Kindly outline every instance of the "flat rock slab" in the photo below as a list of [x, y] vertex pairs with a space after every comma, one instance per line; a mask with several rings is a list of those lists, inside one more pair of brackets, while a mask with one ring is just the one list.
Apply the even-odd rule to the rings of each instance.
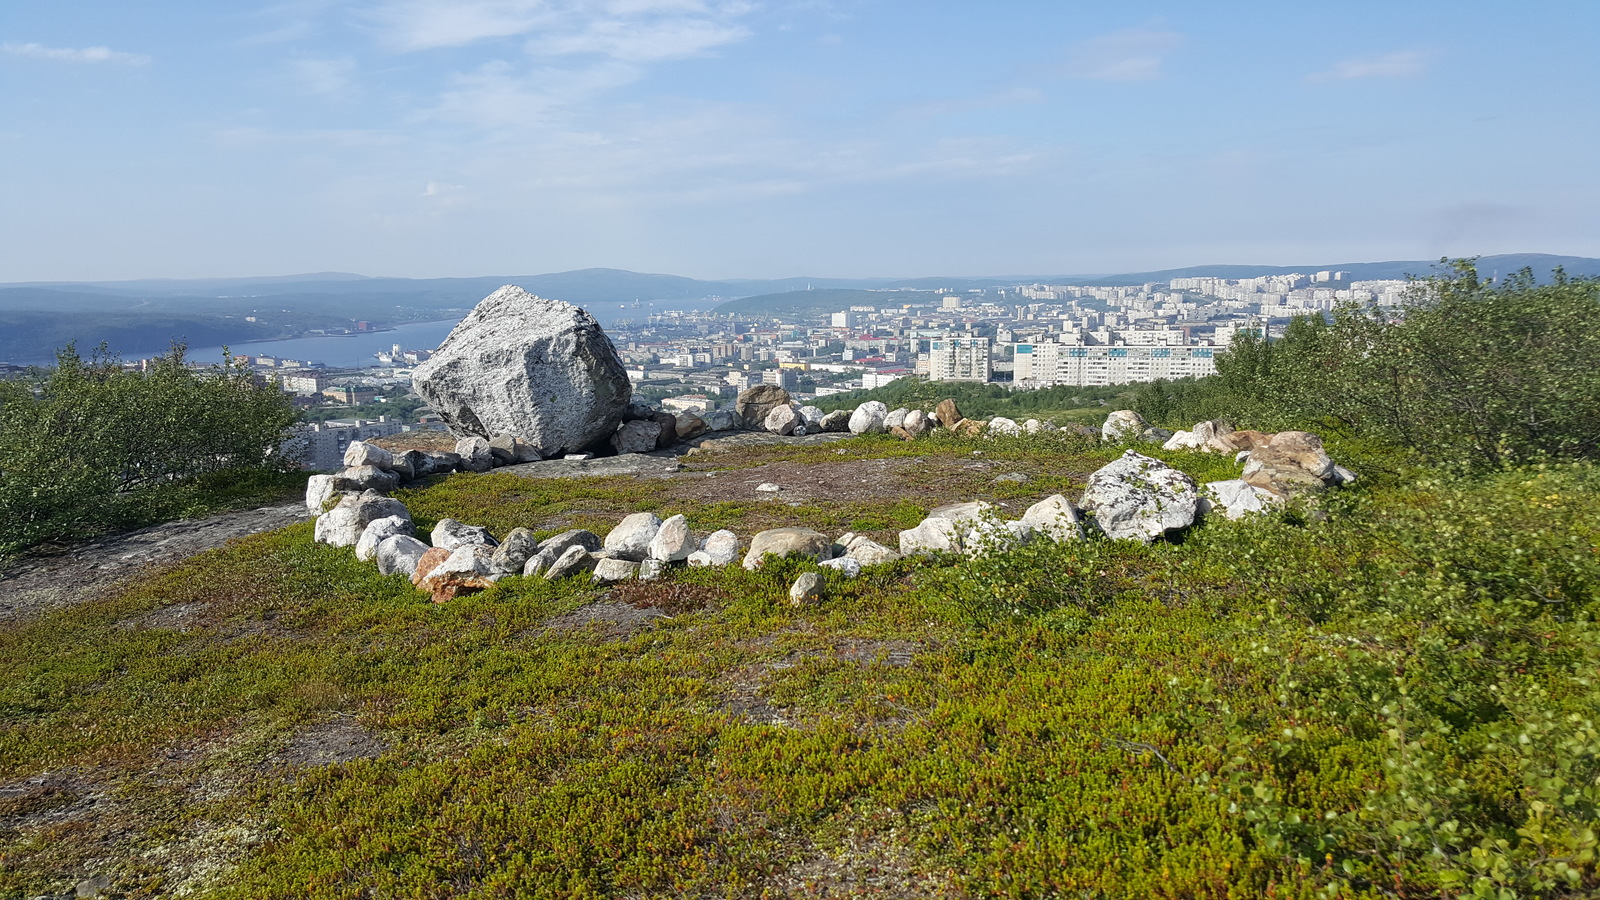
[[0, 576], [0, 625], [9, 625], [42, 613], [94, 598], [110, 585], [134, 575], [147, 566], [171, 563], [223, 545], [234, 538], [274, 530], [310, 518], [303, 501], [284, 505], [222, 513], [204, 518], [165, 523], [72, 546], [56, 555], [36, 554], [24, 557]]
[[507, 466], [495, 471], [527, 478], [571, 478], [617, 476], [669, 476], [683, 468], [676, 456], [666, 453], [628, 454], [584, 460], [553, 459]]
[[786, 436], [763, 432], [716, 432], [686, 443], [692, 446], [707, 451], [763, 446], [795, 446], [823, 444], [856, 436], [846, 432], [809, 434], [801, 436]]

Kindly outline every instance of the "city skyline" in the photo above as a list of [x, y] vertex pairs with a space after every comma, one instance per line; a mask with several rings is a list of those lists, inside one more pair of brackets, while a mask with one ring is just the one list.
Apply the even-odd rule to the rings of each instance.
[[1600, 31], [1600, 12], [1590, 4], [1341, 4], [1336, 14], [1242, 2], [1195, 8], [1024, 3], [997, 8], [894, 3], [472, 0], [311, 0], [197, 12], [168, 1], [122, 5], [83, 0], [0, 10], [0, 168], [8, 201], [0, 222], [0, 282], [209, 277], [348, 271], [412, 278], [609, 267], [711, 278], [860, 277], [939, 272], [1125, 272], [1222, 262], [1292, 265], [1307, 260], [1412, 259], [1517, 252], [1600, 255], [1600, 178], [1589, 164], [1600, 64], [1587, 49]]

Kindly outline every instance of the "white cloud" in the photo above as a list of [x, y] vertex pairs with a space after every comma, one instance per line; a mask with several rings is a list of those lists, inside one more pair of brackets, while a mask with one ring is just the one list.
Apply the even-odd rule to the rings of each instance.
[[0, 52], [12, 55], [38, 59], [79, 63], [112, 63], [130, 65], [145, 65], [152, 61], [148, 55], [116, 51], [104, 46], [77, 48], [54, 48], [35, 43], [9, 43], [0, 43]]
[[743, 0], [716, 3], [703, 0], [386, 0], [368, 10], [369, 19], [376, 24], [385, 43], [403, 52], [463, 46], [481, 41], [519, 37], [529, 38], [529, 50], [550, 54], [602, 54], [619, 58], [647, 60], [680, 58], [744, 38], [749, 32], [732, 22], [754, 8]]
[[1400, 78], [1418, 75], [1425, 69], [1428, 61], [1428, 54], [1417, 50], [1407, 50], [1378, 55], [1353, 58], [1336, 63], [1328, 70], [1308, 75], [1308, 81], [1346, 80], [1368, 78]]
[[348, 99], [360, 94], [360, 89], [354, 77], [357, 69], [355, 61], [349, 57], [329, 59], [303, 58], [292, 59], [289, 64], [292, 77], [302, 90], [308, 93], [332, 99]]
[[1097, 80], [1123, 82], [1149, 81], [1161, 78], [1164, 58], [1183, 42], [1183, 36], [1177, 32], [1145, 29], [1129, 29], [1105, 35], [1082, 42], [1070, 48], [1063, 72], [1070, 77]]

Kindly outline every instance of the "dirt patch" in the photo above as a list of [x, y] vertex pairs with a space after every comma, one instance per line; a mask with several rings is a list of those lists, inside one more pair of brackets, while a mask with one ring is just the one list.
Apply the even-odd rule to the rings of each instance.
[[296, 731], [283, 751], [272, 758], [270, 765], [294, 768], [301, 768], [348, 763], [355, 760], [374, 758], [382, 754], [387, 748], [386, 742], [348, 715], [339, 715], [327, 721], [301, 728]]
[[198, 519], [173, 522], [79, 544], [53, 552], [38, 552], [23, 558], [0, 576], [0, 626], [9, 625], [39, 614], [97, 597], [109, 586], [155, 566], [168, 565], [243, 536], [274, 530], [310, 517], [303, 502], [220, 514]]
[[[784, 708], [771, 705], [764, 693], [765, 685], [773, 673], [789, 669], [808, 659], [830, 658], [867, 665], [909, 666], [922, 645], [912, 641], [842, 638], [831, 641], [828, 647], [792, 651], [779, 658], [760, 661], [726, 671], [718, 681], [717, 706], [724, 711], [755, 723], [792, 727], [794, 723]], [[750, 644], [752, 650], [771, 646], [779, 638], [780, 634], [770, 634]]]
[[653, 625], [659, 620], [671, 617], [666, 612], [655, 608], [639, 608], [624, 602], [607, 600], [588, 604], [570, 612], [550, 619], [546, 624], [546, 628], [554, 631], [575, 631], [592, 627], [611, 639], [627, 637]]
[[454, 452], [458, 439], [448, 431], [412, 431], [369, 439], [366, 442], [383, 448], [397, 454], [412, 450], [435, 452]]
[[[957, 499], [986, 499], [994, 497], [994, 464], [957, 458], [892, 457], [867, 459], [849, 458], [821, 462], [779, 461], [744, 468], [684, 473], [670, 481], [662, 493], [671, 500], [688, 502], [761, 501], [786, 504], [805, 503], [842, 503], [866, 501], [907, 501], [931, 507]], [[776, 484], [778, 492], [756, 491], [761, 484]]]
[[910, 852], [884, 838], [853, 834], [839, 847], [824, 852], [811, 845], [807, 847], [800, 860], [785, 871], [771, 877], [763, 887], [762, 896], [805, 898], [914, 898], [959, 897], [962, 893], [943, 875], [919, 871]]

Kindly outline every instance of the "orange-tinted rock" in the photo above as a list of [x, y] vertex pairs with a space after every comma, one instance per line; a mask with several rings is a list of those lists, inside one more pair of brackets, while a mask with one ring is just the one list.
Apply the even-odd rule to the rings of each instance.
[[938, 424], [952, 429], [964, 418], [960, 412], [955, 401], [947, 398], [938, 402], [933, 415]]
[[421, 582], [439, 565], [449, 558], [451, 551], [438, 547], [434, 547], [425, 552], [418, 561], [417, 567], [412, 577], [413, 586], [420, 586]]
[[912, 433], [902, 426], [894, 426], [890, 431], [891, 434], [907, 441], [912, 441], [916, 438]]

